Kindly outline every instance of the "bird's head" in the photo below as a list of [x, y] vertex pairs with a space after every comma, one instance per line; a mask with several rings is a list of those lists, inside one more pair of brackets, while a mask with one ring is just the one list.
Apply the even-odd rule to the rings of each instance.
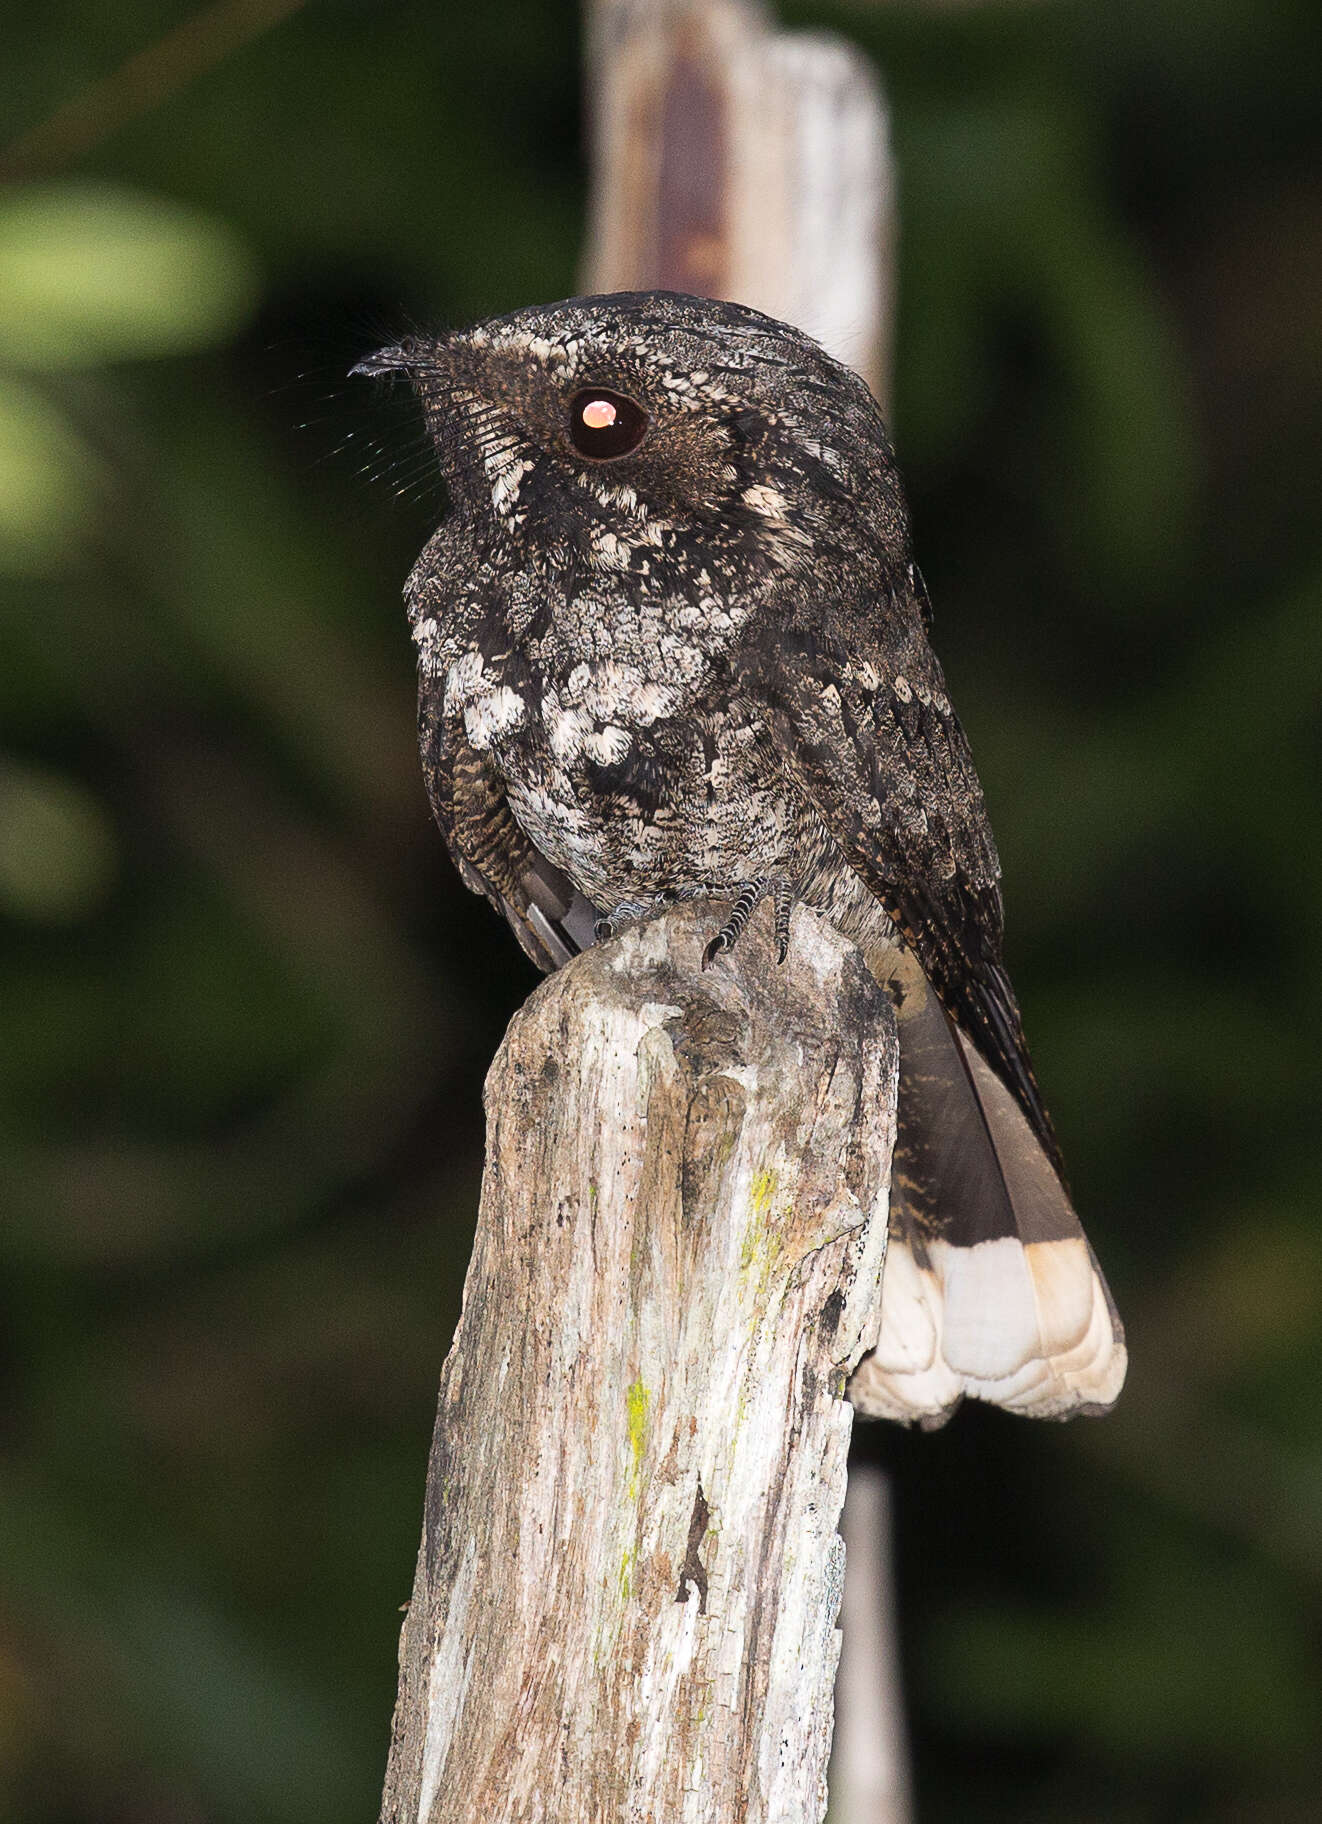
[[672, 562], [705, 564], [729, 580], [748, 571], [802, 573], [875, 543], [893, 560], [907, 552], [907, 531], [898, 478], [879, 412], [863, 382], [796, 329], [741, 306], [665, 292], [608, 294], [535, 307], [436, 338], [411, 337], [364, 360], [355, 372], [405, 375], [419, 397], [449, 492], [469, 538], [498, 560], [531, 553], [601, 569], [654, 576]]

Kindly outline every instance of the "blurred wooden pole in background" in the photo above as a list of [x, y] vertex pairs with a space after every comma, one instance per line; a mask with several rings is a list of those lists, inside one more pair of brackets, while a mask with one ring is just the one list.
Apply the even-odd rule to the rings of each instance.
[[905, 1720], [899, 1666], [898, 1629], [892, 1561], [892, 1499], [889, 1479], [877, 1465], [859, 1461], [850, 1467], [841, 1527], [846, 1550], [846, 1572], [841, 1614], [842, 1648], [835, 1694], [835, 1735], [830, 1766], [831, 1824], [906, 1824], [912, 1813]]
[[861, 373], [888, 412], [894, 296], [894, 186], [886, 111], [871, 66], [852, 46], [826, 33], [776, 33], [756, 0], [588, 0], [586, 106], [592, 153], [589, 235], [583, 278], [585, 291], [662, 288], [736, 300], [796, 324]]

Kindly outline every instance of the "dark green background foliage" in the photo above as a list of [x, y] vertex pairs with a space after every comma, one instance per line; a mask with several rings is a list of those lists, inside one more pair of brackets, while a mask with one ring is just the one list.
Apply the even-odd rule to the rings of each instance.
[[[409, 411], [344, 376], [354, 357], [413, 322], [453, 322], [573, 291], [584, 199], [576, 16], [548, 0], [311, 3], [184, 83], [180, 42], [160, 62], [160, 100], [117, 124], [88, 86], [186, 17], [178, 0], [63, 0], [6, 23], [6, 139], [78, 104], [0, 200], [0, 1171], [4, 1397], [0, 1412], [0, 1814], [24, 1824], [335, 1824], [375, 1816], [438, 1370], [455, 1316], [478, 1187], [481, 1072], [533, 976], [502, 926], [457, 884], [423, 805], [399, 586], [438, 500]], [[897, 429], [946, 665], [981, 766], [1007, 870], [1010, 960], [1084, 1213], [1130, 1326], [1132, 1380], [1113, 1419], [1057, 1429], [966, 1411], [939, 1437], [869, 1434], [896, 1474], [906, 1667], [923, 1820], [1304, 1820], [1319, 1816], [1322, 1276], [1316, 1046], [1322, 1003], [1322, 515], [1317, 507], [1322, 414], [1322, 11], [1313, 0], [1048, 0], [1040, 5], [795, 7], [793, 20], [842, 26], [875, 53], [892, 92], [904, 207]]]

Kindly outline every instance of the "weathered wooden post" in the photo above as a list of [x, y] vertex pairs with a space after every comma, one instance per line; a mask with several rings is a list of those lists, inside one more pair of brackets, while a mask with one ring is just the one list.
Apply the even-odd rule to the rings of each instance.
[[788, 962], [776, 967], [769, 930], [750, 930], [727, 965], [701, 970], [711, 908], [686, 906], [586, 953], [543, 985], [514, 1020], [489, 1076], [487, 1173], [462, 1319], [443, 1375], [417, 1578], [401, 1646], [401, 1685], [382, 1817], [390, 1824], [649, 1824], [800, 1824], [823, 1815], [843, 1552], [837, 1533], [850, 1424], [844, 1381], [876, 1326], [884, 1249], [897, 1056], [890, 1005], [855, 949], [807, 911], [796, 913]]
[[[782, 967], [760, 922], [711, 970], [699, 967], [713, 908], [684, 906], [589, 951], [541, 986], [512, 1024], [487, 1080], [488, 1160], [462, 1318], [443, 1374], [415, 1587], [401, 1642], [401, 1675], [382, 1824], [806, 1824], [824, 1813], [844, 1552], [838, 1533], [850, 1422], [845, 1380], [877, 1329], [895, 1109], [896, 1052], [892, 1008], [852, 946], [802, 908]], [[884, 402], [891, 323], [891, 184], [884, 113], [866, 65], [836, 39], [774, 34], [754, 0], [590, 0], [587, 89], [595, 168], [585, 290], [664, 287], [736, 298], [797, 322], [865, 373]], [[875, 1576], [853, 1588], [861, 1639], [877, 1616]], [[862, 1824], [863, 1753], [848, 1767], [849, 1824]], [[903, 1780], [869, 1817], [876, 1824], [903, 1816]], [[854, 1706], [853, 1741], [876, 1733]]]

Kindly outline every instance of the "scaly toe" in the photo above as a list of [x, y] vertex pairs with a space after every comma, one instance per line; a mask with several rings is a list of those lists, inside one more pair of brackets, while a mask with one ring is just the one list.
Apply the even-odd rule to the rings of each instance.
[[643, 899], [622, 901], [610, 911], [597, 919], [594, 925], [594, 935], [598, 941], [605, 941], [616, 935], [622, 926], [649, 918], [674, 903], [675, 895], [667, 891]]

